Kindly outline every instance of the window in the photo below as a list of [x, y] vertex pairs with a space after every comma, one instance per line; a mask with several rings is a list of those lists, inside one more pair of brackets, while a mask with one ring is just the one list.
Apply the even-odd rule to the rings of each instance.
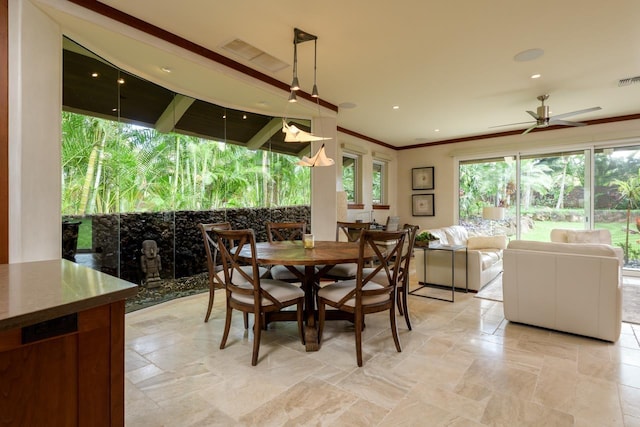
[[342, 178], [343, 188], [347, 195], [347, 200], [349, 204], [355, 204], [360, 203], [360, 197], [358, 189], [360, 180], [359, 167], [359, 156], [348, 153], [344, 153], [342, 159]]
[[372, 180], [372, 204], [386, 204], [386, 164], [387, 163], [375, 160], [373, 161]]

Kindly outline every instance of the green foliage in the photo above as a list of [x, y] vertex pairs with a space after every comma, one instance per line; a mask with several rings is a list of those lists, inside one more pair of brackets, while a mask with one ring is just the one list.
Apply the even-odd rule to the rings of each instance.
[[203, 210], [230, 207], [249, 207], [310, 204], [310, 169], [297, 166], [297, 158], [261, 150], [252, 151], [240, 146], [173, 133], [163, 134], [151, 129], [71, 113], [63, 112], [62, 169], [63, 192], [62, 197], [62, 215], [80, 215], [103, 213], [148, 211]]
[[439, 237], [436, 236], [428, 231], [424, 231], [416, 235], [416, 241], [430, 241], [439, 240]]

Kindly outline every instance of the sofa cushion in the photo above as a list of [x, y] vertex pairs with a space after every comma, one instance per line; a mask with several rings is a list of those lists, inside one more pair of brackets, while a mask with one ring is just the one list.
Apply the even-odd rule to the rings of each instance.
[[509, 243], [508, 248], [511, 249], [520, 249], [532, 251], [536, 251], [550, 253], [555, 253], [578, 254], [596, 256], [612, 256], [617, 257], [616, 249], [611, 246], [604, 244], [580, 244], [580, 245], [565, 243], [544, 242], [521, 240], [514, 240]]
[[467, 241], [467, 245], [468, 249], [486, 249], [490, 248], [495, 249], [505, 249], [507, 245], [507, 240], [506, 236], [470, 236]]
[[481, 251], [481, 256], [482, 270], [486, 270], [488, 268], [492, 266], [499, 261], [502, 257], [502, 250], [485, 250]]
[[599, 231], [577, 230], [567, 230], [567, 243], [601, 243], [600, 239], [600, 235]]
[[445, 236], [446, 244], [449, 245], [466, 245], [469, 237], [469, 232], [468, 234], [467, 229], [460, 225], [453, 225], [441, 228], [442, 232]]
[[552, 229], [550, 235], [551, 242], [568, 243], [597, 243], [612, 244], [610, 231], [606, 229], [589, 230], [567, 229]]

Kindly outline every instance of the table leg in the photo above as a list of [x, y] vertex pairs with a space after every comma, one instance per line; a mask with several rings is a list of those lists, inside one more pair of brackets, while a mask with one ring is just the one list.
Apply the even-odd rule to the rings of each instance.
[[317, 351], [319, 350], [317, 325], [315, 319], [315, 268], [312, 264], [311, 266], [305, 266], [305, 275], [303, 285], [303, 289], [305, 293], [305, 317], [306, 323], [304, 331], [305, 331], [305, 343], [306, 351]]

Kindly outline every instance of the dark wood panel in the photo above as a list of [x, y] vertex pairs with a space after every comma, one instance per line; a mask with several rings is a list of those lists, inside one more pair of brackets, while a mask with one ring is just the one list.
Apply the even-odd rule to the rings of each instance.
[[78, 331], [26, 345], [20, 344], [21, 328], [0, 332], [0, 426], [85, 426], [124, 426], [124, 300], [78, 313]]
[[77, 426], [78, 399], [70, 397], [78, 396], [77, 383], [77, 335], [68, 335], [59, 339], [46, 341], [24, 346], [12, 351], [0, 352], [0, 415], [0, 426]]

